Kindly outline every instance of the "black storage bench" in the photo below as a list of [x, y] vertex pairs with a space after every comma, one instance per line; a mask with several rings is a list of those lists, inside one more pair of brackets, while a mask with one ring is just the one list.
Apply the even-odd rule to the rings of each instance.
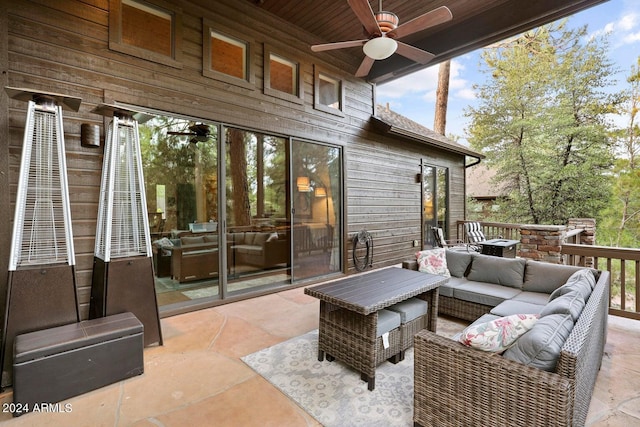
[[127, 378], [142, 374], [144, 370], [143, 357], [143, 324], [131, 313], [122, 313], [105, 317], [28, 333], [16, 336], [14, 350], [13, 379], [13, 399], [16, 410], [13, 415], [17, 416], [41, 406], [55, 403]]

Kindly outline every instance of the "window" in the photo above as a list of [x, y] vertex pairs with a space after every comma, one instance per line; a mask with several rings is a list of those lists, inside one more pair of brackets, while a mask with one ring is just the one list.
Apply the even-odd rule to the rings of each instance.
[[342, 116], [344, 100], [342, 85], [342, 81], [323, 72], [316, 69], [314, 80], [314, 107], [319, 110]]
[[203, 75], [232, 84], [250, 88], [254, 88], [254, 79], [251, 64], [252, 40], [247, 40], [245, 36], [240, 36], [229, 30], [219, 30], [218, 25], [205, 21], [203, 27], [203, 44], [204, 48], [203, 57]]
[[302, 104], [302, 95], [300, 79], [299, 64], [276, 53], [271, 52], [269, 47], [265, 45], [265, 77], [264, 88], [265, 94], [277, 97]]
[[181, 68], [180, 58], [181, 24], [179, 10], [167, 3], [157, 0], [153, 4], [138, 0], [110, 0], [109, 45], [110, 49], [148, 60], [179, 68]]
[[297, 78], [297, 64], [279, 56], [271, 53], [270, 58], [270, 77], [269, 82], [271, 88], [277, 90], [293, 95], [298, 95]]

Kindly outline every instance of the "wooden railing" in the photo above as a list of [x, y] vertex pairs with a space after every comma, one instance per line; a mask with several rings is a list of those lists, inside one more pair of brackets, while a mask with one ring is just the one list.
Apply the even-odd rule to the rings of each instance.
[[570, 230], [567, 232], [566, 239], [566, 243], [575, 244], [579, 244], [580, 242], [580, 236], [584, 230], [582, 229], [573, 229], [575, 230]]
[[576, 265], [585, 265], [585, 259], [593, 257], [593, 268], [609, 271], [611, 275], [611, 286], [610, 314], [640, 320], [640, 250], [634, 249], [574, 244], [563, 244], [561, 253], [565, 256], [567, 264]]

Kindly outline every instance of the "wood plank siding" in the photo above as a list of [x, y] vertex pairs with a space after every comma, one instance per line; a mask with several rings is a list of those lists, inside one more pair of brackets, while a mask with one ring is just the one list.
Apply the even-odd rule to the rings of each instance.
[[[342, 53], [334, 56], [313, 55], [308, 46], [318, 40], [301, 29], [295, 28], [246, 1], [226, 0], [211, 2], [203, 0], [171, 2], [181, 13], [180, 66], [171, 66], [112, 50], [109, 46], [109, 0], [7, 0], [0, 7], [0, 83], [5, 86], [39, 89], [82, 98], [80, 112], [64, 110], [64, 125], [79, 299], [82, 317], [87, 318], [91, 282], [103, 148], [87, 148], [80, 145], [80, 128], [83, 123], [100, 124], [103, 136], [107, 120], [92, 111], [98, 104], [120, 102], [205, 120], [306, 140], [344, 146], [345, 172], [345, 266], [352, 272], [350, 236], [364, 228], [372, 234], [375, 246], [374, 268], [395, 264], [414, 255], [412, 240], [421, 240], [421, 188], [415, 178], [423, 158], [435, 165], [450, 168], [450, 223], [464, 219], [464, 156], [376, 131], [371, 124], [375, 97], [374, 86], [347, 73], [357, 67], [359, 60]], [[227, 29], [239, 31], [255, 41], [251, 62], [256, 87], [250, 88], [203, 76], [203, 19]], [[10, 237], [16, 195], [26, 111], [26, 103], [9, 99], [3, 91], [0, 101], [0, 201], [1, 233]], [[302, 78], [302, 104], [264, 94], [263, 87], [265, 42], [274, 51], [300, 63]], [[313, 109], [314, 65], [342, 79], [345, 95], [344, 117]], [[0, 266], [6, 272], [11, 238], [5, 237], [0, 244]], [[0, 301], [4, 301], [7, 286], [6, 275], [0, 275]]]

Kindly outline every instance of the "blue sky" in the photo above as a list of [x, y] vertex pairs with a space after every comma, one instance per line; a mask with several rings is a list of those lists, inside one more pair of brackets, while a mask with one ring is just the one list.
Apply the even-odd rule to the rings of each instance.
[[[608, 39], [610, 44], [609, 58], [618, 71], [612, 78], [617, 81], [617, 86], [611, 91], [624, 87], [632, 66], [636, 64], [640, 53], [640, 0], [611, 0], [605, 3], [595, 6], [570, 17], [568, 24], [570, 28], [577, 28], [587, 24], [589, 35], [599, 35], [609, 33]], [[391, 109], [433, 130], [435, 98], [438, 69], [436, 65], [384, 85], [377, 86], [377, 103], [384, 105], [389, 103]], [[480, 72], [480, 50], [452, 59], [446, 129], [446, 134], [460, 137], [461, 144], [466, 142], [465, 130], [469, 123], [464, 116], [465, 109], [477, 102], [472, 86], [485, 81], [485, 75]], [[618, 126], [624, 126], [628, 120], [623, 117], [612, 118]]]

